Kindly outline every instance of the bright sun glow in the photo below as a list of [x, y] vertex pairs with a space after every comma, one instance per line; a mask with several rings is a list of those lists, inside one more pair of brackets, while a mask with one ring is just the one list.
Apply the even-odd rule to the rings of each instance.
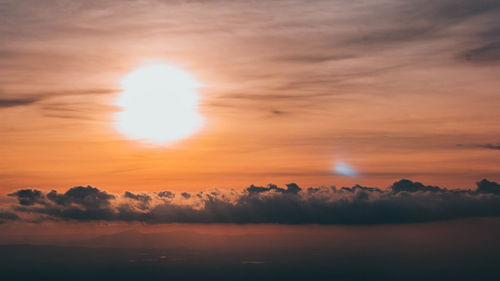
[[168, 144], [187, 137], [196, 132], [201, 126], [203, 121], [198, 109], [198, 95], [197, 90], [200, 86], [190, 74], [178, 68], [163, 64], [157, 64], [140, 68], [132, 72], [125, 77], [122, 83], [123, 90], [116, 104], [124, 109], [116, 115], [116, 128], [129, 138], [159, 144]]

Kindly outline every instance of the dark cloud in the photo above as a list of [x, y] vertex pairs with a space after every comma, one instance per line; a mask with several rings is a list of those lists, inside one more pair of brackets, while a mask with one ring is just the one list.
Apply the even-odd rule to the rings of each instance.
[[491, 149], [494, 150], [500, 150], [500, 145], [490, 144], [457, 144], [458, 147], [475, 148]]
[[161, 191], [163, 192], [159, 192], [157, 195], [160, 197], [163, 197], [172, 199], [175, 198], [175, 194], [173, 192], [169, 191]]
[[20, 218], [14, 213], [6, 211], [0, 209], [0, 224], [2, 224], [9, 220], [16, 220]]
[[[71, 96], [88, 95], [103, 95], [112, 94], [120, 91], [116, 89], [87, 89], [85, 90], [67, 90], [63, 91], [41, 92], [22, 93], [16, 92], [0, 92], [0, 96], [16, 97], [23, 96], [25, 98], [0, 98], [0, 108], [6, 108], [30, 105], [41, 102], [47, 99], [57, 97]], [[44, 105], [43, 108], [45, 110], [54, 110], [54, 105]], [[72, 110], [66, 107], [65, 106], [64, 110]]]
[[151, 201], [151, 197], [145, 194], [135, 194], [128, 191], [127, 190], [124, 194], [124, 197], [129, 198], [140, 201], [144, 201], [148, 202]]
[[138, 201], [138, 203], [137, 207], [142, 210], [144, 210], [148, 208], [150, 203], [152, 199], [149, 195], [145, 194], [135, 194], [128, 191], [127, 190], [124, 194], [124, 197], [127, 198], [134, 199], [132, 200]]
[[0, 108], [7, 108], [12, 107], [29, 105], [34, 103], [38, 101], [38, 99], [34, 98], [26, 98], [22, 99], [0, 99]]
[[296, 194], [302, 190], [296, 183], [289, 183], [291, 184], [286, 184], [287, 188], [288, 189], [283, 192], [287, 193]]
[[17, 197], [19, 204], [27, 206], [30, 206], [38, 203], [41, 204], [45, 203], [44, 198], [44, 197], [41, 191], [34, 189], [22, 189], [12, 193], [8, 194], [8, 196], [15, 197]]
[[409, 180], [405, 179], [403, 179], [399, 181], [394, 183], [391, 187], [391, 188], [394, 193], [403, 192], [401, 191], [410, 192], [423, 192], [427, 191], [436, 192], [442, 191], [440, 187], [434, 186], [426, 186], [419, 182], [413, 182]]
[[43, 207], [33, 207], [29, 208], [24, 206], [14, 207], [13, 210], [23, 213], [35, 214], [44, 215], [34, 221], [39, 222], [45, 220], [55, 220], [55, 219], [83, 221], [108, 221], [117, 220], [118, 217], [114, 209], [109, 207], [101, 208], [90, 208], [83, 206], [79, 206], [71, 205], [63, 207], [55, 205], [47, 205]]
[[481, 47], [472, 49], [466, 52], [463, 56], [465, 60], [476, 63], [494, 63], [500, 61], [500, 42], [490, 43], [485, 45]]
[[111, 205], [111, 201], [115, 196], [90, 186], [85, 187], [81, 186], [77, 186], [69, 189], [65, 193], [61, 194], [54, 190], [44, 195], [41, 191], [33, 189], [23, 189], [8, 195], [17, 197], [19, 202], [20, 206], [13, 206], [13, 210], [23, 213], [38, 214], [44, 216], [36, 220], [53, 219], [61, 219], [68, 220], [70, 219], [82, 221], [95, 220], [112, 220], [116, 219], [116, 215], [114, 209]]
[[[18, 198], [19, 205], [10, 206], [16, 213], [1, 212], [0, 220], [20, 220], [27, 215], [41, 215], [37, 220], [118, 221], [140, 221], [150, 223], [268, 223], [295, 224], [369, 224], [406, 223], [488, 216], [500, 216], [500, 184], [484, 179], [477, 183], [477, 189], [450, 189], [428, 185], [404, 179], [394, 183], [388, 190], [357, 185], [338, 189], [334, 187], [311, 187], [304, 191], [297, 185], [293, 183], [286, 185], [286, 189], [272, 184], [262, 187], [252, 185], [241, 192], [222, 192], [218, 190], [211, 192], [201, 192], [193, 196], [186, 192], [181, 193], [182, 201], [176, 201], [173, 192], [154, 194], [125, 192], [124, 198], [130, 200], [125, 202], [110, 194], [93, 187], [73, 187], [63, 194], [52, 191], [46, 194], [39, 190], [25, 189], [9, 194]], [[166, 197], [172, 200], [157, 200]]]
[[309, 187], [308, 189], [307, 187], [307, 192], [309, 193], [313, 193], [317, 192], [321, 190], [321, 188], [317, 187]]
[[51, 201], [59, 205], [66, 205], [70, 203], [70, 202], [64, 194], [58, 194], [57, 191], [53, 190], [47, 194], [47, 198]]
[[354, 192], [358, 191], [357, 190], [373, 192], [381, 192], [383, 191], [378, 188], [374, 187], [366, 187], [358, 185], [356, 185], [351, 188], [347, 187], [342, 187], [341, 189], [345, 191]]
[[500, 145], [486, 144], [482, 145], [480, 145], [477, 147], [485, 148], [489, 149], [500, 150]]
[[298, 194], [297, 193], [302, 190], [301, 189], [298, 185], [294, 183], [286, 184], [287, 188], [287, 189], [280, 188], [277, 186], [273, 184], [269, 184], [268, 187], [260, 187], [252, 185], [246, 189], [250, 195], [265, 192], [274, 191], [280, 193]]
[[47, 193], [47, 198], [58, 205], [63, 205], [76, 204], [89, 209], [96, 209], [110, 205], [110, 200], [116, 198], [114, 196], [91, 186], [84, 187], [82, 186], [78, 186], [70, 189], [63, 194], [59, 194], [53, 190], [48, 194]]
[[495, 194], [500, 194], [500, 186], [499, 184], [495, 182], [491, 182], [485, 179], [484, 179], [477, 183], [477, 188], [476, 192], [478, 193]]

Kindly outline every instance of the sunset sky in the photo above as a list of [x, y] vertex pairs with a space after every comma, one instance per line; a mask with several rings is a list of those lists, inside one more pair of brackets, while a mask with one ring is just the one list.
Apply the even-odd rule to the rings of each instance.
[[[254, 184], [344, 185], [361, 184], [386, 187], [396, 180], [406, 178], [452, 187], [469, 187], [482, 178], [500, 180], [499, 134], [500, 8], [498, 1], [317, 1], [304, 3], [300, 1], [34, 1], [0, 1], [0, 155], [0, 185], [3, 191], [27, 187], [64, 189], [76, 185], [94, 185], [117, 191], [127, 189], [156, 191], [164, 188], [190, 190], [219, 187], [244, 187]], [[114, 115], [122, 109], [115, 103], [123, 91], [122, 79], [135, 70], [152, 64], [166, 64], [182, 69], [199, 82], [199, 111], [204, 121], [200, 129], [188, 137], [171, 144], [155, 144], [127, 138], [117, 130]], [[334, 168], [346, 164], [353, 173], [343, 174]]]
[[83, 280], [301, 280], [385, 280], [497, 280], [500, 263], [500, 23], [500, 0], [212, 0], [0, 0], [0, 280]]

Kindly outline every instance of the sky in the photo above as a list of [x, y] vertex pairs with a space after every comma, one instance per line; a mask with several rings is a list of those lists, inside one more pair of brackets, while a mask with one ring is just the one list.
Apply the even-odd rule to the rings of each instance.
[[[241, 190], [251, 185], [264, 186], [271, 183], [281, 186], [294, 182], [304, 189], [311, 186], [375, 186], [384, 190], [403, 178], [448, 188], [475, 189], [475, 183], [486, 177], [490, 181], [500, 181], [499, 113], [500, 97], [500, 1], [490, 1], [272, 1], [10, 1], [0, 0], [0, 194], [11, 194], [21, 188], [34, 188], [48, 193], [52, 188], [62, 194], [71, 187], [93, 185], [110, 193], [149, 191], [197, 192], [216, 188]], [[182, 68], [199, 82], [199, 112], [205, 121], [197, 132], [172, 144], [160, 145], [129, 139], [117, 130], [114, 117], [121, 109], [115, 102], [123, 93], [123, 79], [138, 68], [160, 63]]]
[[230, 0], [197, 1], [183, 0], [0, 0], [0, 273], [8, 280], [227, 280], [362, 280], [497, 280], [500, 263], [500, 78], [500, 0], [272, 0], [266, 1]]

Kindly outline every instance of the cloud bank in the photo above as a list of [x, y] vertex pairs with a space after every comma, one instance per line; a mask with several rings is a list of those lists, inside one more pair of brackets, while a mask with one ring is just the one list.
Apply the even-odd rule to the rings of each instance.
[[385, 190], [379, 188], [356, 185], [352, 187], [316, 187], [302, 188], [292, 182], [284, 188], [271, 184], [266, 187], [253, 185], [241, 191], [232, 190], [228, 191], [217, 190], [197, 193], [179, 192], [180, 197], [173, 191], [134, 193], [126, 190], [123, 194], [114, 194], [89, 186], [79, 186], [68, 189], [64, 194], [53, 190], [49, 192], [33, 189], [21, 189], [7, 195], [11, 199], [16, 200], [0, 209], [0, 221], [4, 223], [10, 221], [42, 222], [47, 221], [117, 221], [155, 223], [239, 223], [320, 224], [373, 224], [408, 223], [455, 219], [471, 217], [500, 216], [500, 184], [484, 179], [478, 182], [476, 189], [449, 189], [436, 186], [429, 186], [402, 178]]

